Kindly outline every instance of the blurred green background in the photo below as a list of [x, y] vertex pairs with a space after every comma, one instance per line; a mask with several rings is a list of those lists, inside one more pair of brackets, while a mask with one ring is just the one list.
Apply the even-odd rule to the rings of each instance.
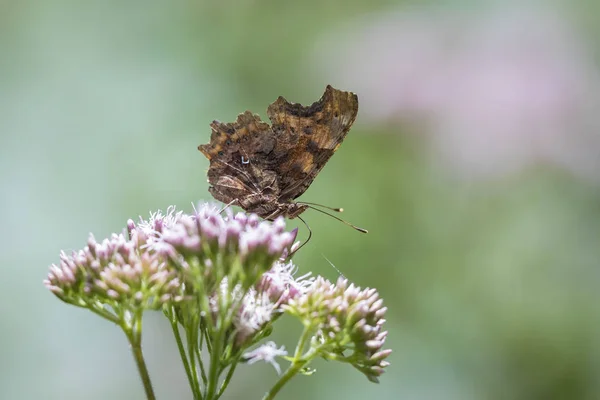
[[[324, 256], [359, 286], [377, 287], [389, 307], [387, 325], [392, 364], [376, 386], [349, 366], [317, 361], [315, 376], [295, 378], [279, 397], [286, 399], [600, 399], [600, 248], [600, 89], [598, 7], [595, 2], [356, 1], [112, 1], [0, 2], [0, 138], [1, 220], [0, 255], [5, 276], [1, 281], [0, 399], [143, 399], [143, 391], [125, 339], [117, 328], [85, 311], [64, 305], [41, 285], [49, 264], [58, 261], [58, 251], [83, 248], [90, 231], [99, 239], [122, 229], [127, 220], [173, 204], [190, 212], [192, 202], [209, 199], [205, 173], [209, 163], [195, 148], [209, 139], [211, 120], [231, 121], [246, 108], [266, 117], [266, 106], [280, 95], [308, 105], [320, 97], [326, 84], [358, 93], [360, 105], [358, 120], [343, 145], [301, 199], [345, 208], [344, 218], [371, 231], [364, 236], [325, 216], [311, 211], [305, 214], [315, 236], [295, 259], [301, 271], [337, 278]], [[189, 391], [168, 326], [158, 313], [146, 315], [144, 348], [159, 399], [189, 399]], [[259, 399], [276, 379], [272, 366], [240, 366], [227, 398]], [[287, 320], [274, 339], [291, 347], [300, 327]]]

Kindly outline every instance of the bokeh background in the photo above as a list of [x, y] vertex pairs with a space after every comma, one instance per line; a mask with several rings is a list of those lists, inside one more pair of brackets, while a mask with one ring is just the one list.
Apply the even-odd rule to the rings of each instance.
[[[490, 1], [448, 0], [439, 2], [331, 0], [275, 1], [50, 1], [0, 2], [0, 218], [3, 228], [0, 235], [0, 399], [143, 399], [143, 391], [122, 332], [86, 311], [63, 305], [41, 285], [49, 264], [58, 261], [58, 251], [82, 248], [90, 231], [99, 239], [122, 229], [127, 220], [173, 204], [190, 212], [192, 202], [209, 199], [205, 174], [208, 162], [195, 148], [209, 139], [211, 120], [231, 121], [247, 108], [266, 117], [266, 106], [280, 95], [308, 105], [319, 98], [326, 84], [359, 94], [359, 117], [347, 140], [301, 199], [347, 209], [343, 217], [371, 231], [365, 236], [323, 215], [308, 211], [306, 217], [314, 232], [313, 240], [295, 258], [300, 270], [337, 278], [325, 257], [359, 286], [377, 287], [386, 301], [392, 365], [377, 386], [349, 366], [317, 361], [315, 376], [295, 378], [279, 396], [285, 399], [600, 399], [600, 88], [598, 4], [594, 1]], [[145, 318], [145, 350], [159, 399], [190, 399], [185, 378], [167, 325], [158, 312]], [[241, 366], [226, 398], [259, 399], [277, 377], [269, 365]], [[291, 347], [300, 329], [291, 321], [285, 321], [274, 338]]]

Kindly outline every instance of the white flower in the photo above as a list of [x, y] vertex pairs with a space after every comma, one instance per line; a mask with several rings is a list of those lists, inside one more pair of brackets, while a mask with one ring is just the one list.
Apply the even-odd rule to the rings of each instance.
[[278, 262], [273, 265], [272, 269], [264, 274], [259, 285], [260, 290], [268, 294], [270, 299], [278, 306], [285, 304], [291, 299], [296, 297], [306, 292], [311, 285], [314, 279], [310, 277], [310, 272], [295, 279], [294, 275], [298, 270], [292, 262], [286, 263]]
[[147, 221], [140, 216], [137, 225], [131, 220], [127, 222], [130, 229], [130, 234], [134, 234], [133, 229], [141, 234], [144, 238], [146, 243], [141, 248], [147, 248], [160, 253], [167, 253], [172, 250], [172, 247], [164, 242], [163, 237], [165, 233], [169, 234], [171, 230], [176, 228], [176, 223], [185, 218], [191, 218], [187, 215], [183, 214], [183, 211], [176, 211], [175, 206], [169, 206], [165, 214], [160, 210], [150, 213], [150, 217]]
[[233, 322], [237, 332], [236, 337], [238, 343], [244, 343], [267, 324], [272, 319], [275, 306], [270, 300], [266, 293], [261, 293], [251, 289], [244, 297], [240, 310]]
[[277, 345], [272, 341], [270, 341], [265, 344], [251, 351], [244, 354], [245, 359], [248, 364], [253, 364], [259, 361], [264, 361], [271, 364], [275, 369], [278, 375], [282, 373], [279, 365], [276, 361], [275, 358], [279, 356], [286, 356], [287, 352], [283, 346], [277, 349]]
[[140, 215], [140, 221], [137, 225], [137, 228], [141, 230], [150, 237], [154, 236], [159, 228], [170, 228], [175, 225], [178, 220], [182, 217], [184, 211], [176, 211], [176, 206], [171, 205], [167, 209], [164, 215], [161, 210], [155, 212], [151, 212], [149, 220], [144, 220]]

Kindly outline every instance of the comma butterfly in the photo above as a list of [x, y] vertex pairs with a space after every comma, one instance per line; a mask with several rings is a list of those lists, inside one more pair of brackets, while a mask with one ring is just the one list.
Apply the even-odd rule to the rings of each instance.
[[357, 116], [358, 100], [356, 94], [335, 89], [328, 84], [322, 97], [316, 102], [309, 106], [289, 102], [281, 96], [267, 108], [267, 113], [272, 125], [261, 120], [259, 116], [248, 111], [239, 115], [234, 123], [212, 122], [210, 143], [197, 147], [210, 161], [208, 172], [209, 191], [215, 199], [237, 206], [268, 220], [272, 220], [279, 216], [293, 219], [310, 207], [310, 203], [298, 202], [294, 200], [303, 194], [345, 138]]

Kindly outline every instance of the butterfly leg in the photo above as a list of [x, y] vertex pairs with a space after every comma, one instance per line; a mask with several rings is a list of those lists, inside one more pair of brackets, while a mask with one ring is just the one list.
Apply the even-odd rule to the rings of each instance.
[[222, 213], [231, 206], [239, 200], [235, 199], [231, 201], [222, 208], [221, 209], [218, 213], [220, 214]]
[[289, 257], [291, 258], [297, 251], [309, 242], [312, 236], [312, 231], [307, 223], [302, 217], [298, 216], [298, 220], [299, 218], [304, 224], [308, 230], [309, 234], [307, 239], [291, 253]]
[[283, 213], [281, 213], [281, 210], [277, 209], [275, 209], [273, 212], [264, 217], [264, 219], [271, 221], [272, 221]]

